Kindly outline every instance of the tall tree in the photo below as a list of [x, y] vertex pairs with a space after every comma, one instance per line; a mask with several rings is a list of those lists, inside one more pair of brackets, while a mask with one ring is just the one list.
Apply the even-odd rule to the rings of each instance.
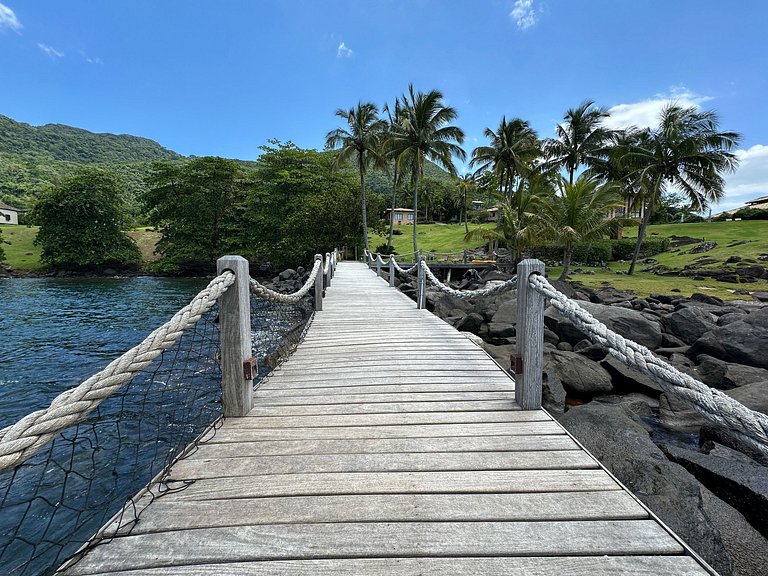
[[610, 141], [612, 134], [611, 130], [603, 126], [603, 122], [609, 115], [606, 111], [595, 106], [593, 101], [587, 100], [575, 109], [569, 109], [564, 116], [564, 122], [556, 127], [557, 138], [548, 140], [545, 145], [545, 151], [551, 165], [565, 168], [568, 174], [568, 181], [571, 186], [574, 182], [575, 173], [581, 165], [591, 166], [603, 159], [608, 152], [607, 145]]
[[501, 191], [511, 202], [511, 196], [516, 187], [516, 178], [525, 175], [530, 171], [532, 162], [542, 154], [537, 134], [525, 120], [514, 118], [508, 122], [504, 116], [496, 132], [489, 128], [484, 129], [484, 135], [490, 139], [490, 145], [477, 147], [473, 151], [470, 166], [478, 166], [477, 170], [481, 172], [490, 169], [498, 175], [501, 187]]
[[610, 209], [622, 206], [623, 202], [617, 193], [614, 183], [601, 185], [599, 180], [582, 175], [572, 184], [560, 178], [557, 184], [558, 192], [554, 197], [543, 203], [541, 213], [541, 223], [547, 235], [564, 246], [563, 269], [559, 279], [566, 280], [570, 267], [574, 245], [580, 242], [587, 242], [598, 239], [609, 233], [618, 222], [609, 216]]
[[445, 169], [452, 175], [456, 175], [456, 170], [451, 157], [455, 156], [463, 161], [467, 157], [460, 145], [464, 140], [464, 132], [459, 128], [450, 124], [458, 115], [455, 109], [443, 103], [443, 94], [437, 90], [432, 90], [426, 93], [415, 92], [412, 83], [401, 100], [403, 104], [403, 117], [392, 134], [391, 147], [394, 154], [399, 155], [407, 154], [411, 161], [414, 188], [413, 197], [414, 222], [413, 227], [413, 241], [414, 257], [418, 256], [418, 243], [417, 230], [419, 187], [423, 176], [425, 159], [428, 159]]
[[645, 132], [637, 145], [627, 150], [623, 160], [633, 168], [634, 176], [647, 184], [644, 188], [644, 212], [629, 272], [633, 274], [649, 221], [663, 194], [671, 188], [680, 190], [690, 202], [693, 211], [704, 211], [712, 201], [717, 201], [724, 195], [724, 180], [722, 174], [735, 171], [739, 161], [733, 151], [741, 139], [740, 133], [729, 131], [722, 132], [718, 130], [719, 119], [714, 111], [697, 112], [695, 107], [686, 108], [676, 104], [669, 104], [660, 113], [659, 125], [655, 129]]
[[41, 195], [32, 211], [32, 219], [40, 227], [34, 243], [42, 247], [41, 260], [51, 266], [76, 269], [118, 265], [134, 265], [140, 263], [141, 255], [135, 243], [125, 232], [129, 225], [121, 183], [114, 174], [100, 169], [84, 169]]
[[392, 168], [392, 190], [389, 229], [387, 248], [391, 253], [394, 233], [394, 212], [397, 207], [397, 193], [403, 173], [406, 168], [408, 160], [407, 154], [398, 153], [394, 148], [392, 139], [399, 123], [402, 118], [402, 106], [399, 98], [396, 98], [393, 111], [386, 103], [383, 108], [387, 115], [387, 126], [385, 140], [385, 151], [386, 157]]
[[367, 215], [365, 181], [365, 175], [368, 167], [372, 164], [382, 167], [386, 166], [382, 147], [385, 131], [387, 127], [386, 123], [378, 117], [378, 108], [372, 103], [359, 102], [356, 107], [347, 110], [338, 109], [335, 114], [347, 122], [347, 127], [334, 129], [326, 135], [326, 149], [338, 149], [337, 164], [348, 162], [353, 156], [360, 176], [363, 236], [365, 251], [369, 250], [367, 226]]
[[467, 173], [456, 181], [457, 193], [455, 201], [460, 211], [459, 218], [461, 222], [462, 214], [463, 216], [465, 227], [465, 233], [469, 234], [468, 219], [468, 196], [476, 190], [477, 188], [473, 174]]

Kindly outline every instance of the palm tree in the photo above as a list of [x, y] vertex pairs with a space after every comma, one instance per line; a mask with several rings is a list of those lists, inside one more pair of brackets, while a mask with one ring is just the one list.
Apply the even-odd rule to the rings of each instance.
[[593, 101], [585, 101], [577, 108], [568, 110], [564, 117], [564, 123], [557, 126], [556, 130], [557, 138], [548, 140], [545, 145], [545, 151], [551, 165], [564, 167], [568, 173], [568, 183], [573, 185], [575, 173], [581, 165], [591, 166], [604, 159], [607, 153], [606, 144], [611, 140], [612, 130], [605, 128], [602, 123], [609, 115], [605, 110], [595, 107]]
[[616, 188], [612, 183], [601, 185], [598, 179], [582, 175], [572, 184], [561, 177], [557, 182], [558, 192], [553, 198], [543, 203], [541, 213], [541, 223], [548, 235], [564, 247], [563, 268], [559, 280], [565, 280], [569, 271], [574, 245], [579, 242], [589, 242], [600, 238], [609, 233], [612, 227], [617, 225], [617, 220], [608, 216], [610, 209], [622, 206], [623, 202], [616, 192]]
[[724, 180], [721, 173], [733, 172], [738, 165], [738, 159], [732, 151], [739, 143], [741, 136], [735, 132], [718, 132], [718, 116], [712, 111], [697, 112], [694, 107], [686, 108], [671, 103], [662, 110], [658, 127], [642, 134], [638, 144], [627, 151], [624, 158], [627, 163], [634, 168], [634, 177], [645, 183], [644, 190], [644, 212], [629, 272], [633, 274], [649, 220], [661, 197], [670, 187], [681, 190], [690, 202], [692, 209], [698, 212], [706, 209], [710, 202], [719, 200], [724, 195]]
[[467, 208], [468, 198], [468, 194], [476, 190], [477, 186], [475, 182], [473, 174], [468, 173], [456, 180], [457, 195], [455, 199], [455, 206], [459, 208], [460, 212], [460, 222], [463, 212], [463, 216], [465, 225], [465, 233], [469, 233]]
[[357, 106], [348, 110], [338, 109], [335, 114], [347, 122], [347, 128], [338, 128], [329, 132], [326, 136], [326, 141], [325, 145], [327, 149], [340, 149], [335, 161], [336, 166], [348, 161], [354, 156], [360, 176], [361, 188], [362, 228], [365, 251], [369, 250], [366, 203], [365, 176], [367, 169], [372, 163], [383, 167], [385, 163], [381, 147], [383, 133], [386, 127], [386, 123], [378, 117], [378, 110], [375, 104], [358, 102]]
[[510, 201], [514, 189], [515, 179], [528, 173], [532, 162], [542, 154], [537, 134], [525, 120], [515, 118], [508, 122], [504, 116], [496, 132], [489, 128], [484, 129], [484, 135], [491, 140], [490, 145], [475, 148], [469, 166], [477, 165], [479, 172], [491, 169], [499, 176], [501, 191]]
[[396, 98], [393, 111], [389, 108], [388, 103], [384, 105], [383, 110], [387, 115], [387, 129], [385, 135], [385, 146], [384, 144], [386, 158], [392, 163], [392, 177], [393, 181], [389, 231], [388, 241], [387, 245], [390, 251], [392, 250], [393, 237], [394, 233], [394, 210], [396, 209], [397, 197], [397, 191], [404, 171], [408, 161], [407, 154], [396, 154], [392, 146], [392, 138], [398, 125], [402, 118], [402, 106], [399, 98]]
[[413, 225], [413, 238], [414, 258], [418, 255], [417, 223], [419, 186], [424, 172], [424, 163], [427, 158], [445, 169], [452, 175], [457, 175], [452, 160], [453, 155], [464, 161], [466, 156], [459, 144], [463, 143], [464, 134], [461, 129], [449, 124], [458, 116], [455, 108], [443, 104], [443, 94], [435, 89], [427, 93], [415, 92], [413, 86], [409, 84], [408, 93], [401, 98], [403, 106], [402, 119], [397, 124], [391, 138], [391, 152], [396, 156], [407, 155], [410, 161], [414, 186], [413, 207], [415, 217]]
[[529, 181], [521, 181], [516, 191], [509, 198], [505, 197], [499, 201], [500, 214], [494, 229], [480, 227], [467, 232], [464, 238], [465, 242], [475, 240], [494, 241], [509, 248], [512, 253], [512, 259], [516, 264], [525, 252], [541, 239], [541, 223], [539, 214], [545, 202], [552, 194], [551, 186], [545, 178], [534, 178]]

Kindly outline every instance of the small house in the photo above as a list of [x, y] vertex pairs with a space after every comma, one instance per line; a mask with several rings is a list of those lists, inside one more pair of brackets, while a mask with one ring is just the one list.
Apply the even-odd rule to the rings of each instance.
[[487, 208], [488, 217], [488, 221], [494, 222], [498, 221], [499, 212], [500, 208], [498, 207], [493, 207], [488, 209]]
[[392, 221], [393, 225], [413, 224], [415, 216], [413, 209], [398, 208], [393, 209], [387, 209], [384, 216]]
[[15, 208], [1, 202], [0, 203], [0, 224], [19, 225], [19, 215], [22, 211], [22, 210]]
[[483, 201], [477, 200], [472, 200], [472, 209], [475, 210], [480, 210], [483, 206], [485, 204]]

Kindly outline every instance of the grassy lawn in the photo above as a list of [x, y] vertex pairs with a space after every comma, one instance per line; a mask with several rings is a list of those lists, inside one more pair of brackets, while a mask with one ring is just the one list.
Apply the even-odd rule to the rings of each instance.
[[[461, 253], [463, 249], [474, 249], [483, 245], [483, 241], [464, 243], [465, 228], [463, 224], [423, 224], [417, 226], [417, 234], [420, 249], [425, 253], [434, 251], [439, 254]], [[393, 246], [398, 254], [407, 255], [412, 255], [413, 249], [413, 228], [407, 224], [395, 228], [402, 231], [403, 235], [394, 235], [393, 240]], [[387, 242], [388, 232], [383, 235], [370, 235], [370, 244], [372, 251], [381, 244]], [[487, 223], [482, 225], [470, 224], [470, 230], [481, 226], [492, 229], [493, 225]]]
[[[41, 250], [39, 246], [34, 246], [33, 242], [36, 236], [38, 228], [34, 226], [30, 227], [21, 225], [0, 225], [4, 240], [10, 243], [2, 245], [7, 257], [5, 263], [18, 270], [27, 271], [38, 271], [45, 268], [40, 261]], [[142, 227], [131, 230], [128, 234], [136, 241], [142, 255], [143, 262], [147, 263], [159, 259], [153, 252], [160, 234]]]

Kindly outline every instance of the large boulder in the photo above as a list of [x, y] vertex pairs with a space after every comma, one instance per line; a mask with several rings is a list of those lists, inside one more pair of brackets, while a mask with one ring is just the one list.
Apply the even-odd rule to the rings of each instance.
[[697, 357], [698, 364], [697, 370], [703, 382], [710, 386], [722, 389], [730, 389], [757, 382], [768, 381], [768, 370], [761, 368], [739, 364], [726, 362], [712, 356], [704, 354]]
[[552, 361], [550, 354], [544, 354], [542, 385], [542, 406], [551, 413], [561, 414], [565, 411], [566, 392], [559, 378], [559, 374], [556, 367]]
[[661, 425], [668, 429], [686, 433], [694, 434], [698, 432], [702, 426], [706, 425], [708, 421], [694, 408], [687, 402], [672, 394], [664, 393], [659, 398], [659, 420]]
[[701, 336], [693, 345], [689, 351], [689, 356], [695, 357], [701, 354], [707, 354], [726, 361], [768, 369], [768, 323], [768, 307], [747, 314], [743, 320], [737, 321], [721, 327], [717, 327]]
[[472, 312], [460, 319], [455, 325], [457, 330], [477, 334], [479, 333], [483, 323], [483, 316], [475, 312]]
[[768, 468], [729, 448], [712, 443], [706, 443], [701, 452], [671, 446], [663, 448], [669, 459], [683, 466], [718, 497], [736, 509], [747, 518], [754, 527], [764, 535], [768, 536]]
[[513, 325], [517, 323], [517, 298], [513, 299], [508, 299], [502, 303], [492, 317], [491, 323], [512, 324]]
[[577, 397], [589, 397], [599, 394], [606, 394], [613, 390], [610, 374], [598, 364], [577, 353], [558, 350], [550, 353], [548, 366], [557, 372], [557, 377], [567, 392]]
[[[640, 312], [631, 309], [580, 301], [578, 304], [592, 314], [596, 319], [604, 324], [610, 329], [627, 338], [652, 349], [659, 347], [662, 342], [662, 334], [661, 327], [658, 321], [649, 319]], [[583, 332], [578, 329], [555, 309], [551, 307], [544, 312], [545, 325], [559, 335], [560, 339], [575, 344], [587, 337]]]
[[614, 388], [618, 391], [639, 391], [648, 394], [659, 395], [662, 391], [659, 385], [649, 377], [642, 373], [628, 366], [613, 356], [609, 355], [601, 362], [601, 366], [611, 375]]
[[721, 574], [732, 574], [732, 564], [719, 532], [704, 508], [701, 486], [695, 478], [680, 465], [670, 462], [653, 442], [644, 428], [619, 407], [596, 402], [572, 408], [558, 420], [625, 485], [631, 490], [664, 522]]
[[481, 345], [484, 350], [501, 366], [509, 372], [511, 368], [511, 358], [516, 352], [516, 345], [502, 345], [498, 346], [483, 342]]
[[687, 344], [692, 344], [705, 333], [715, 328], [717, 317], [699, 307], [686, 307], [678, 310], [666, 316], [662, 322], [666, 330], [679, 338]]

